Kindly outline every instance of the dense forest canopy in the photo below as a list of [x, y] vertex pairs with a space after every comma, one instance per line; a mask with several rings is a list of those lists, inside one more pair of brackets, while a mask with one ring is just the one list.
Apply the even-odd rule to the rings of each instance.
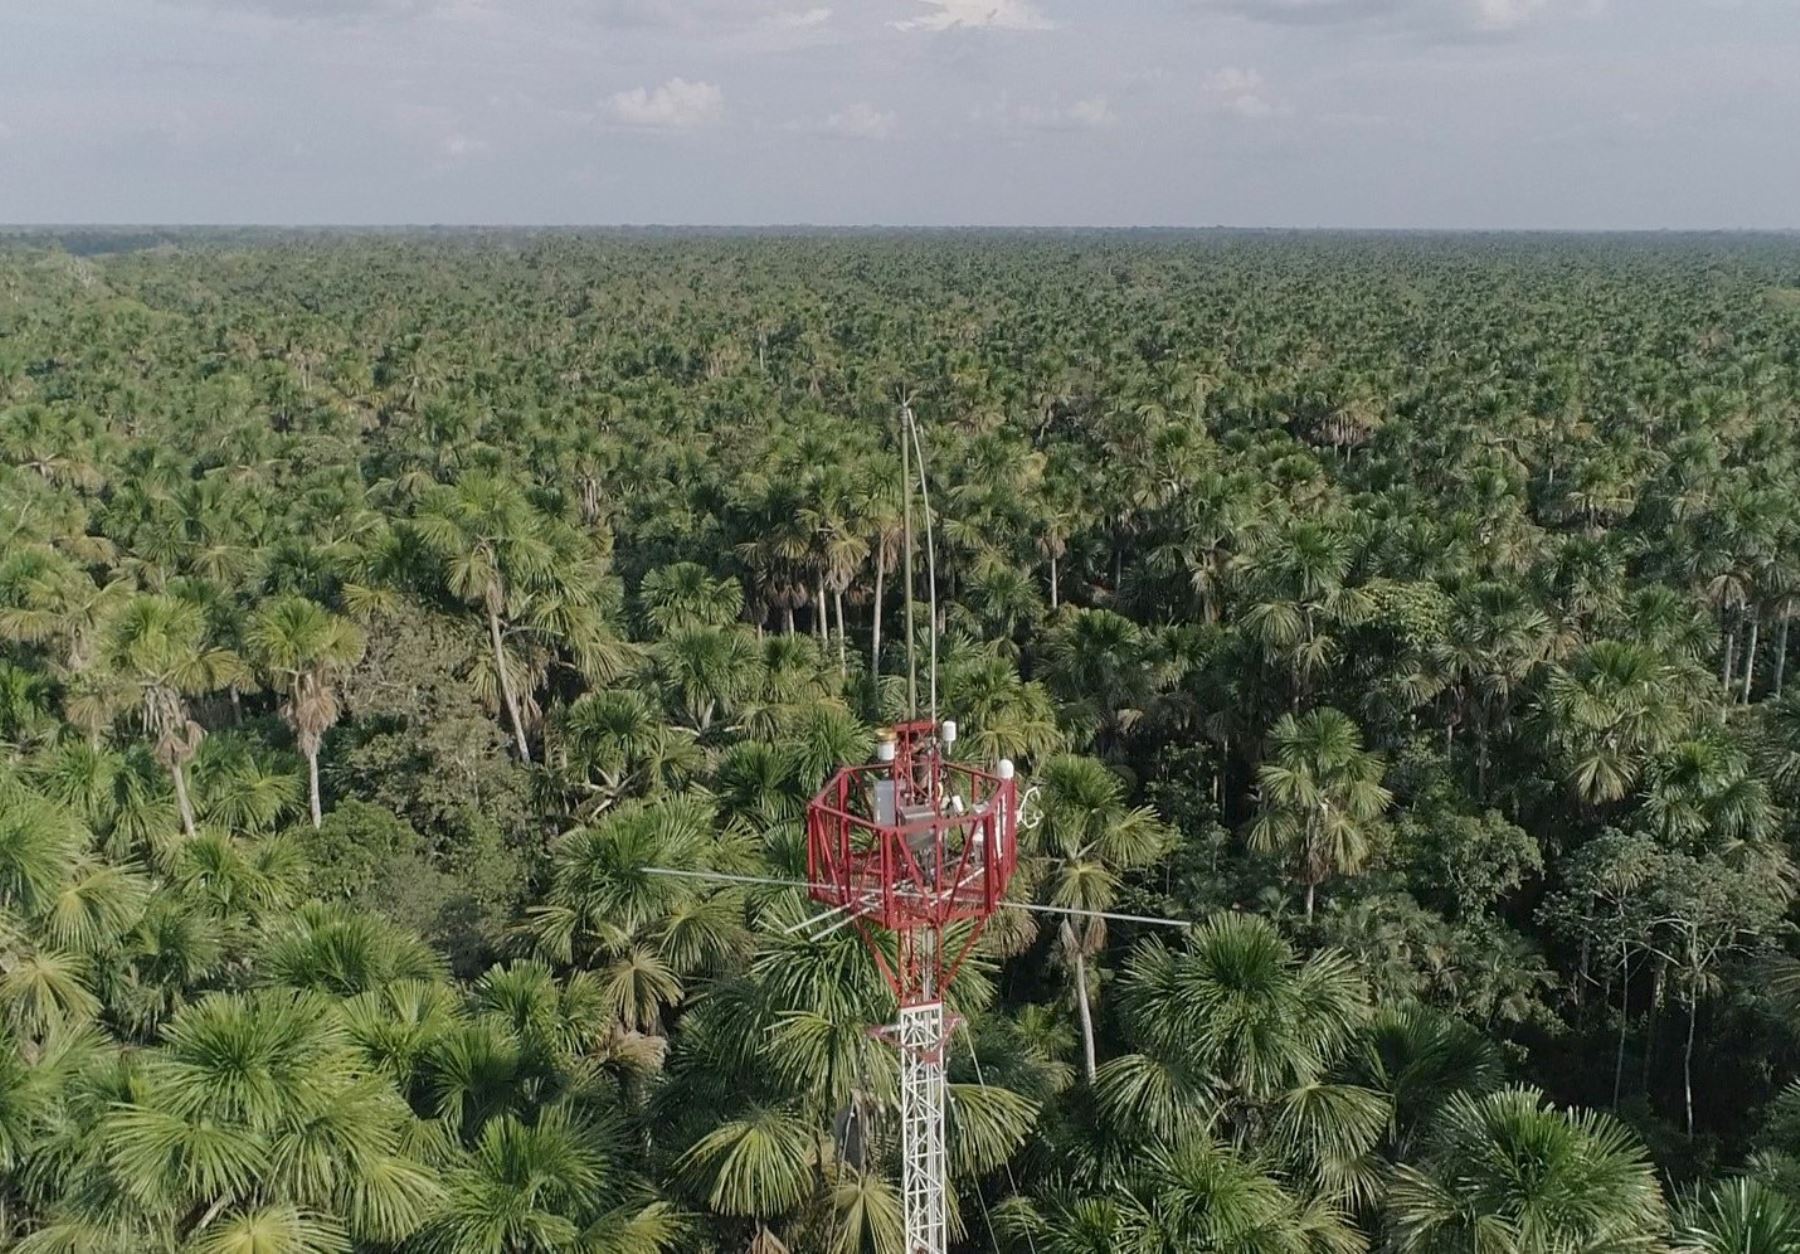
[[[949, 1156], [961, 1248], [1083, 1253], [1800, 1251], [1799, 687], [1789, 673], [1800, 600], [1800, 238], [1166, 234], [181, 233], [132, 228], [0, 239], [0, 1243], [28, 1252], [898, 1251], [894, 1056], [867, 1028], [892, 1020], [893, 999], [850, 928], [808, 939], [796, 890], [650, 875], [647, 866], [799, 878], [805, 799], [906, 706], [899, 401], [922, 422], [936, 538], [940, 702], [970, 760], [1016, 759], [1039, 808], [1013, 891], [1024, 900], [1192, 920], [1185, 931], [1003, 911], [956, 985]], [[932, 634], [924, 574], [915, 572], [915, 644]]]

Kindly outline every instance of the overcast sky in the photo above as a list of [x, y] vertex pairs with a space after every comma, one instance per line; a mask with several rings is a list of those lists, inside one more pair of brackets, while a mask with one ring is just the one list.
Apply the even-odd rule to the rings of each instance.
[[1800, 0], [0, 0], [0, 222], [1083, 224], [1410, 227], [1800, 227]]

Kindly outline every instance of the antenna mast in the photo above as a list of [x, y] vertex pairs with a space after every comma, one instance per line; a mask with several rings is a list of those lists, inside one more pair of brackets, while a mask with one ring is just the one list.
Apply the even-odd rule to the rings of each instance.
[[[898, 1022], [876, 1032], [900, 1051], [900, 1108], [905, 1254], [946, 1254], [945, 1121], [946, 1059], [953, 1020], [943, 1002], [944, 994], [1003, 898], [1018, 859], [1019, 801], [1014, 763], [1003, 759], [989, 769], [951, 760], [946, 751], [956, 742], [956, 724], [915, 720], [880, 732], [874, 763], [842, 767], [807, 807], [808, 893], [828, 910], [818, 918], [822, 930], [835, 930], [843, 916], [857, 928], [899, 1004]], [[878, 933], [891, 934], [891, 948]]]
[[[916, 421], [909, 403], [904, 408], [904, 415], [918, 464], [918, 483], [924, 515], [927, 548], [928, 608], [930, 619], [929, 695], [931, 720], [935, 725], [938, 720], [937, 686], [938, 670], [938, 620], [933, 517], [930, 502], [925, 459]], [[910, 717], [917, 717], [915, 708]], [[916, 707], [916, 693], [913, 699]]]
[[903, 399], [901, 406], [900, 442], [903, 461], [902, 489], [903, 503], [903, 601], [908, 673], [908, 719], [916, 719], [918, 715], [916, 668], [916, 646], [913, 601], [914, 594], [913, 555], [911, 445], [909, 439], [911, 424], [910, 399]]

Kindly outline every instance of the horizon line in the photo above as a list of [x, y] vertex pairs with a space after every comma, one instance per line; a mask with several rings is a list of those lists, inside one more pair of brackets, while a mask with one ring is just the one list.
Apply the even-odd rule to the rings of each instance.
[[957, 223], [953, 224], [776, 222], [757, 223], [605, 222], [349, 221], [286, 222], [262, 221], [72, 221], [0, 222], [0, 233], [100, 230], [435, 231], [580, 231], [730, 233], [830, 232], [1041, 233], [1205, 233], [1519, 235], [1800, 235], [1800, 226], [1470, 226], [1391, 225], [1387, 226], [1194, 224], [1091, 224]]

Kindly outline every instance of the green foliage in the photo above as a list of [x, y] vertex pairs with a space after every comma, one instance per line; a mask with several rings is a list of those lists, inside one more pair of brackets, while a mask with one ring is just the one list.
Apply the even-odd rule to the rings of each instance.
[[1571, 1248], [1655, 1249], [1667, 1223], [1660, 1187], [1645, 1153], [1628, 1130], [1605, 1115], [1557, 1111], [1536, 1090], [1513, 1088], [1483, 1096], [1458, 1095], [1450, 1099], [1432, 1132], [1433, 1143], [1419, 1165], [1401, 1165], [1396, 1174], [1391, 1202], [1391, 1243], [1398, 1250], [1466, 1249], [1471, 1244], [1522, 1254]]
[[[839, 764], [866, 760], [878, 726], [927, 711], [959, 721], [961, 761], [1013, 760], [1028, 798], [1016, 880], [948, 995], [967, 1026], [949, 1049], [952, 1225], [966, 1249], [1151, 1252], [1793, 1250], [1800, 1179], [1794, 852], [1800, 803], [1800, 697], [1786, 690], [1800, 586], [1800, 365], [1793, 348], [1794, 241], [1769, 238], [761, 237], [243, 233], [82, 260], [20, 233], [0, 265], [0, 1245], [30, 1252], [900, 1251], [896, 1055], [870, 1034], [895, 1008], [856, 928], [821, 919], [803, 892], [806, 801]], [[902, 491], [897, 398], [919, 419], [930, 500]]]
[[1543, 869], [1543, 855], [1537, 841], [1494, 809], [1478, 815], [1457, 814], [1445, 807], [1416, 809], [1397, 822], [1393, 845], [1415, 896], [1455, 918], [1477, 918], [1495, 907]]

